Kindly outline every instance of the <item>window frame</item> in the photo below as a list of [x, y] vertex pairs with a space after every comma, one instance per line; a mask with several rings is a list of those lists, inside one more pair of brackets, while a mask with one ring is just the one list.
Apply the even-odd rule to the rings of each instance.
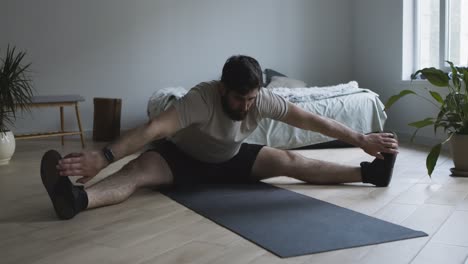
[[[438, 63], [437, 67], [444, 70], [450, 70], [450, 65], [445, 61], [448, 60], [450, 43], [450, 38], [448, 29], [449, 25], [448, 20], [451, 0], [439, 0], [440, 9], [439, 14], [439, 56]], [[420, 21], [419, 2], [424, 0], [413, 0], [413, 32], [414, 36], [413, 47], [413, 67], [412, 71], [414, 72], [420, 69], [422, 67], [419, 65], [420, 53], [420, 47], [419, 43], [420, 39], [419, 23]]]

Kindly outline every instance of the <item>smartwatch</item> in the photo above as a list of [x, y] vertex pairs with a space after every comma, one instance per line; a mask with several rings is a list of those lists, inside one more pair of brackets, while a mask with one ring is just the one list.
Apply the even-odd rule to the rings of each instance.
[[115, 157], [112, 151], [109, 147], [108, 148], [107, 146], [103, 148], [102, 151], [105, 158], [109, 163], [110, 164], [114, 162], [115, 161]]

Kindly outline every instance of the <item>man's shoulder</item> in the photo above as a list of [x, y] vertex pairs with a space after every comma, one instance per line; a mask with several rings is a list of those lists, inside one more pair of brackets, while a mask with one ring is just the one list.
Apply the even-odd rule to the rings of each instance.
[[202, 82], [198, 84], [189, 90], [189, 94], [200, 96], [205, 101], [209, 101], [213, 100], [218, 92], [219, 81], [209, 81], [207, 82]]
[[279, 95], [265, 88], [262, 88], [258, 95], [258, 99], [256, 103], [257, 108], [263, 117], [267, 117], [279, 120], [286, 114], [288, 108], [287, 104], [287, 100]]
[[274, 93], [270, 90], [266, 88], [261, 88], [259, 92], [257, 98], [258, 96], [258, 101], [261, 102], [266, 100], [267, 101], [273, 100], [273, 98], [280, 97], [280, 96]]
[[192, 88], [190, 89], [193, 90], [200, 90], [202, 91], [213, 90], [217, 89], [220, 84], [220, 81], [214, 80], [212, 81], [210, 81], [202, 82], [198, 84]]

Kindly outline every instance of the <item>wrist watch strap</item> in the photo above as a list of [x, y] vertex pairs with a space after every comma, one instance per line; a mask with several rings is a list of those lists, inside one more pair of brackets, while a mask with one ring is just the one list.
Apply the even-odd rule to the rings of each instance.
[[115, 157], [112, 151], [109, 147], [104, 147], [102, 150], [104, 156], [109, 163], [109, 164], [114, 162], [115, 161]]

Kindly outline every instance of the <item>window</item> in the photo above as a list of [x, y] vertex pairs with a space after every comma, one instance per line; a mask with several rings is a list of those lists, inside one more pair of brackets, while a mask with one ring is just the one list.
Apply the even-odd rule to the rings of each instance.
[[452, 61], [455, 65], [462, 66], [468, 66], [468, 0], [414, 0], [414, 54], [413, 72], [418, 69], [429, 67], [443, 68], [448, 66], [446, 60]]

